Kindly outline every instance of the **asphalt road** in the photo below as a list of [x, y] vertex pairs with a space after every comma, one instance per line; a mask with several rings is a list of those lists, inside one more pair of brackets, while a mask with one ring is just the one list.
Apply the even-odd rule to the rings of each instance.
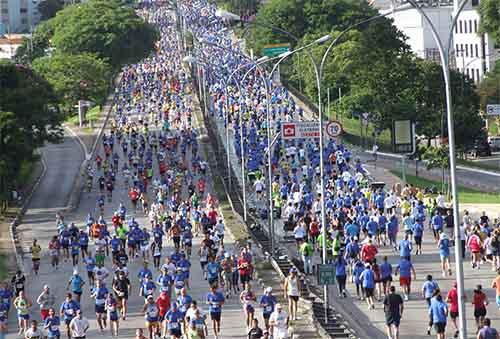
[[[24, 264], [27, 280], [27, 295], [34, 304], [30, 313], [33, 319], [40, 320], [36, 299], [44, 284], [48, 284], [56, 295], [57, 305], [63, 302], [67, 283], [72, 274], [73, 268], [70, 262], [66, 262], [56, 271], [50, 267], [47, 249], [48, 243], [52, 236], [57, 234], [54, 214], [65, 207], [84, 154], [76, 140], [68, 136], [61, 145], [49, 145], [43, 149], [44, 158], [48, 160], [47, 171], [32, 199], [23, 224], [18, 227], [22, 241], [24, 252]], [[119, 338], [132, 338], [135, 334], [135, 328], [144, 328], [144, 318], [140, 311], [145, 300], [139, 295], [139, 286], [137, 274], [143, 260], [136, 259], [129, 262], [130, 279], [132, 283], [132, 292], [129, 301], [129, 316], [126, 321], [120, 324]], [[233, 296], [224, 304], [220, 338], [245, 338], [244, 314], [238, 298]], [[128, 209], [128, 217], [135, 216], [141, 227], [150, 224], [142, 212], [131, 213], [132, 209], [121, 174], [117, 176], [116, 186], [111, 203], [106, 202], [104, 216], [105, 220], [109, 223], [113, 213], [122, 201]], [[91, 192], [81, 192], [80, 203], [76, 210], [65, 216], [66, 223], [74, 222], [82, 228], [88, 213], [97, 214], [96, 201], [99, 193], [95, 183]], [[192, 257], [191, 279], [189, 293], [199, 304], [206, 314], [207, 308], [205, 303], [208, 284], [203, 278], [197, 255], [193, 253]], [[95, 338], [110, 337], [109, 332], [100, 333], [95, 318], [93, 299], [88, 298], [90, 294], [87, 286], [82, 297], [82, 308], [84, 316], [90, 320], [90, 329], [86, 338]], [[31, 257], [27, 252], [33, 238], [37, 238], [43, 250], [39, 276], [35, 276], [31, 269]], [[15, 312], [11, 309], [9, 320], [9, 332], [5, 338], [18, 338]], [[233, 251], [232, 239], [226, 237], [225, 244], [226, 250]], [[198, 237], [193, 241], [193, 252], [196, 253], [202, 238]], [[84, 265], [80, 262], [78, 269], [84, 279], [87, 279]], [[163, 252], [164, 256], [174, 250], [169, 242]], [[108, 257], [104, 266], [111, 270], [112, 265]], [[209, 336], [214, 337], [209, 320]], [[208, 182], [207, 192], [211, 193], [211, 186]], [[109, 287], [112, 276], [107, 279]], [[88, 249], [93, 249], [92, 242]], [[260, 318], [260, 311], [255, 313]], [[154, 271], [154, 279], [158, 275]], [[262, 291], [256, 291], [259, 295]]]
[[[456, 175], [458, 184], [488, 192], [496, 192], [500, 193], [500, 187], [498, 184], [500, 181], [500, 173], [494, 173], [490, 171], [472, 168], [468, 169], [461, 166], [457, 166]], [[384, 155], [379, 153], [376, 162], [376, 166], [389, 170], [396, 170], [401, 171], [402, 165], [401, 159], [393, 156]], [[419, 161], [418, 170], [421, 176], [422, 175], [430, 176], [433, 180], [441, 181], [442, 171], [439, 169], [426, 170], [425, 166], [426, 165]], [[356, 150], [356, 156], [358, 157], [364, 162], [368, 162], [372, 165], [374, 165], [372, 153]], [[415, 175], [415, 161], [407, 160], [406, 162], [406, 170], [408, 174]], [[449, 171], [445, 171], [445, 178], [448, 178]]]

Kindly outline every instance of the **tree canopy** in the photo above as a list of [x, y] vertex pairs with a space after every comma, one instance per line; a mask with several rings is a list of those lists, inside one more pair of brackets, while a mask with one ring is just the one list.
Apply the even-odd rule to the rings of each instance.
[[31, 60], [42, 55], [49, 46], [55, 48], [57, 52], [67, 54], [93, 53], [99, 57], [107, 60], [114, 68], [118, 68], [123, 64], [136, 62], [147, 56], [154, 47], [157, 36], [157, 32], [154, 27], [139, 17], [131, 7], [123, 5], [120, 0], [90, 0], [81, 4], [68, 6], [58, 12], [56, 16], [45, 22], [34, 33], [34, 55], [30, 58], [27, 40], [18, 53], [19, 57]]
[[60, 125], [62, 121], [62, 116], [59, 112], [57, 105], [57, 99], [51, 85], [39, 75], [28, 68], [6, 61], [0, 61], [0, 108], [0, 166], [1, 186], [0, 193], [6, 193], [5, 183], [14, 180], [23, 161], [32, 158], [34, 150], [47, 142], [58, 142], [62, 136], [62, 130]]
[[[333, 38], [323, 45], [317, 45], [310, 49], [313, 58], [318, 65], [330, 43], [338, 38], [326, 60], [322, 82], [324, 92], [328, 88], [341, 88], [343, 96], [340, 102], [335, 89], [332, 99], [334, 111], [350, 117], [353, 113], [370, 112], [371, 122], [377, 130], [390, 129], [394, 119], [414, 119], [418, 121], [417, 133], [430, 139], [442, 134], [447, 135], [447, 126], [443, 123], [446, 111], [445, 107], [444, 84], [441, 66], [437, 63], [420, 59], [412, 53], [406, 42], [407, 37], [394, 26], [391, 19], [381, 17], [365, 22], [379, 14], [366, 1], [335, 0], [271, 0], [257, 13], [257, 24], [248, 42], [258, 54], [264, 45], [279, 42], [291, 42], [294, 49], [328, 34]], [[473, 81], [452, 69], [451, 76], [456, 138], [457, 145], [463, 148], [483, 135], [483, 123], [479, 115], [479, 98]], [[300, 57], [294, 56], [292, 65], [284, 63], [281, 73], [294, 88], [300, 83], [302, 91], [315, 103], [317, 102], [317, 87], [315, 73], [308, 56], [303, 51]], [[287, 30], [300, 41], [295, 41], [271, 26]], [[327, 96], [323, 95], [322, 100], [325, 105]]]
[[480, 18], [480, 27], [482, 32], [489, 33], [494, 40], [497, 45], [500, 45], [500, 2], [497, 0], [481, 0], [479, 8]]
[[63, 54], [57, 53], [51, 56], [36, 59], [32, 65], [34, 70], [46, 78], [48, 82], [52, 85], [62, 105], [66, 110], [70, 110], [77, 100], [90, 100], [100, 105], [104, 103], [107, 93], [111, 71], [110, 66], [104, 61], [95, 55], [87, 53], [79, 54]]

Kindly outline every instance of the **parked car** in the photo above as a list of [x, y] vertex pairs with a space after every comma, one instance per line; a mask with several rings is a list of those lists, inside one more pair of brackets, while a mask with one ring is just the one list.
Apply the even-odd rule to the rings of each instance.
[[492, 136], [488, 138], [488, 143], [492, 151], [500, 151], [500, 136]]
[[479, 157], [490, 156], [492, 155], [492, 151], [489, 143], [485, 141], [476, 141], [473, 146], [467, 152], [468, 156], [475, 158]]

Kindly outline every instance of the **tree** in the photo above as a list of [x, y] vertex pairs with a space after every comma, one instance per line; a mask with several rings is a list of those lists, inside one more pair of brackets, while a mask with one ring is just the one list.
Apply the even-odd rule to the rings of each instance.
[[56, 97], [49, 83], [30, 69], [7, 61], [0, 61], [0, 112], [0, 199], [5, 199], [17, 176], [21, 165], [24, 161], [32, 159], [34, 150], [47, 142], [56, 142], [61, 140], [62, 134], [61, 124], [62, 118], [58, 111]]
[[16, 62], [24, 64], [30, 64], [34, 59], [45, 56], [47, 51], [51, 47], [50, 43], [50, 39], [54, 33], [53, 23], [52, 19], [41, 23], [37, 25], [32, 35], [32, 39], [27, 38], [23, 38], [23, 42], [21, 46], [17, 49], [15, 58]]
[[107, 59], [112, 66], [116, 68], [124, 64], [136, 62], [147, 56], [154, 47], [157, 36], [156, 30], [136, 14], [132, 8], [125, 6], [118, 0], [90, 0], [77, 6], [68, 6], [58, 13], [53, 20], [54, 33], [50, 41], [58, 52], [72, 54], [93, 53], [102, 58]]
[[41, 20], [47, 20], [55, 16], [57, 12], [63, 9], [64, 7], [64, 1], [62, 0], [45, 0], [38, 3], [38, 10], [41, 16]]
[[484, 33], [489, 33], [495, 42], [495, 44], [500, 45], [500, 2], [497, 0], [481, 0], [479, 8], [480, 20], [480, 30]]
[[70, 111], [78, 100], [90, 100], [100, 105], [104, 103], [109, 85], [109, 80], [111, 73], [110, 66], [104, 61], [95, 55], [87, 53], [79, 54], [65, 54], [57, 53], [51, 56], [36, 59], [33, 64], [33, 69], [46, 78], [49, 83], [53, 86], [55, 92], [58, 96], [65, 111]]
[[41, 146], [46, 142], [56, 142], [61, 140], [62, 130], [60, 125], [62, 121], [62, 116], [57, 108], [58, 101], [51, 85], [39, 75], [23, 65], [17, 65], [7, 61], [0, 61], [0, 91], [2, 94], [0, 97], [0, 111], [11, 112], [15, 115], [15, 119], [17, 128], [24, 133], [24, 142], [31, 150]]

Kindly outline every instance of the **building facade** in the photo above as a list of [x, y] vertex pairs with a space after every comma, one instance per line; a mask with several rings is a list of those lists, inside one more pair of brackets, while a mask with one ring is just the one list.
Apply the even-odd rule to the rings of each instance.
[[13, 33], [26, 33], [39, 22], [40, 16], [38, 10], [38, 4], [41, 0], [0, 0], [0, 34]]
[[[480, 18], [478, 10], [480, 0], [469, 0], [459, 16], [453, 33], [450, 65], [467, 75], [475, 82], [479, 82], [494, 65], [499, 56], [498, 46], [494, 46], [492, 39], [486, 34], [481, 34], [479, 30]], [[394, 25], [404, 33], [408, 38], [407, 42], [415, 54], [421, 58], [440, 62], [438, 47], [433, 36], [430, 26], [422, 15], [415, 9], [408, 9], [403, 11], [396, 11], [389, 16], [394, 20]], [[435, 26], [441, 41], [447, 43], [452, 25], [452, 18], [458, 7], [459, 0], [418, 0], [424, 6], [426, 13]], [[371, 4], [382, 13], [392, 12], [393, 1], [389, 0], [374, 0]], [[394, 0], [395, 5], [405, 4], [405, 0]]]

